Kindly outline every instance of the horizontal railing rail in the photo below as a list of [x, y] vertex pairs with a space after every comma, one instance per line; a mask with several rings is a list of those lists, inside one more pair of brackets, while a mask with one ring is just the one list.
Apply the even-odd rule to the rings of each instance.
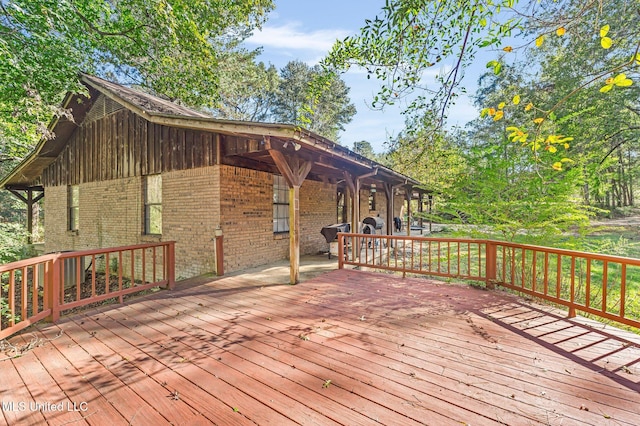
[[125, 295], [142, 291], [158, 286], [172, 288], [175, 284], [175, 242], [161, 242], [111, 248], [55, 253], [24, 260], [0, 266], [0, 340], [10, 336], [41, 320], [57, 321], [63, 311], [115, 298], [121, 303]]
[[640, 259], [629, 258], [489, 240], [339, 233], [339, 269], [347, 265], [400, 272], [414, 274], [482, 281], [490, 288], [497, 285], [567, 307], [569, 316], [573, 317], [579, 311], [640, 329]]

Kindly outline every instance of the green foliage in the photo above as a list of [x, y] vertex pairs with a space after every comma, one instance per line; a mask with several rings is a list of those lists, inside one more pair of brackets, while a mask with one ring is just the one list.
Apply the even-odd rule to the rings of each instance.
[[20, 225], [13, 223], [8, 223], [0, 222], [0, 264], [4, 264], [20, 260], [27, 257], [31, 254], [26, 244], [27, 240], [27, 234], [25, 229]]
[[434, 192], [441, 200], [449, 192], [459, 179], [459, 175], [465, 169], [465, 162], [460, 147], [456, 145], [453, 137], [449, 133], [433, 128], [430, 119], [431, 115], [425, 115], [419, 128], [415, 124], [413, 131], [402, 134], [391, 144], [391, 148], [386, 156], [386, 161], [390, 167], [423, 183], [424, 189]]
[[359, 141], [353, 143], [352, 151], [353, 151], [361, 155], [370, 159], [375, 160], [378, 158], [371, 145], [368, 141], [363, 140]]
[[215, 2], [207, 0], [158, 0], [84, 0], [72, 1], [26, 0], [8, 0], [0, 3], [0, 79], [4, 84], [0, 85], [0, 134], [24, 140], [25, 133], [33, 140], [45, 132], [52, 113], [64, 114], [56, 108], [66, 90], [83, 91], [77, 80], [78, 72], [82, 71], [137, 84], [154, 92], [191, 105], [214, 105], [218, 98], [218, 52], [231, 50], [254, 27], [261, 24], [265, 14], [274, 6], [272, 0], [251, 0], [239, 2]]
[[[274, 121], [299, 125], [330, 139], [337, 140], [339, 131], [344, 129], [344, 125], [350, 122], [356, 111], [348, 96], [349, 89], [341, 78], [334, 75], [324, 75], [322, 70], [318, 65], [311, 67], [301, 61], [291, 61], [281, 71], [281, 80], [273, 111]], [[312, 82], [322, 80], [324, 89], [320, 96], [309, 102], [310, 91], [312, 87]]]
[[256, 62], [257, 51], [237, 51], [239, 52], [223, 53], [220, 57], [220, 87], [219, 91], [220, 100], [212, 112], [217, 116], [226, 119], [249, 121], [272, 121], [273, 107], [277, 97], [280, 78], [277, 70], [273, 65], [267, 66], [263, 63]]
[[[503, 38], [511, 36], [514, 29], [518, 27], [521, 17], [500, 14], [503, 9], [512, 7], [514, 2], [510, 0], [487, 2], [416, 0], [389, 0], [377, 17], [366, 21], [359, 34], [337, 42], [323, 63], [326, 68], [335, 72], [343, 72], [354, 66], [366, 69], [367, 78], [374, 77], [381, 82], [381, 89], [373, 100], [373, 106], [379, 108], [395, 103], [407, 95], [412, 95], [408, 110], [422, 116], [428, 109], [439, 122], [443, 120], [447, 107], [464, 89], [460, 84], [466, 66], [472, 63], [479, 50], [497, 47]], [[431, 85], [424, 78], [425, 73], [438, 69], [435, 84]]]

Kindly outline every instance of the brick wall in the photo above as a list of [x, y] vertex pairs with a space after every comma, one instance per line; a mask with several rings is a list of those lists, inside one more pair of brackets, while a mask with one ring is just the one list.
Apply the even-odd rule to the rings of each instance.
[[337, 189], [335, 185], [314, 181], [306, 180], [300, 188], [300, 248], [301, 254], [315, 254], [321, 251], [327, 251], [329, 247], [325, 239], [320, 232], [323, 226], [334, 224], [337, 222]]
[[[181, 279], [215, 271], [215, 247], [213, 239], [216, 227], [220, 226], [224, 235], [225, 271], [230, 272], [289, 258], [289, 234], [273, 235], [273, 174], [228, 166], [214, 166], [195, 169], [162, 173], [163, 232], [162, 237], [143, 235], [143, 191], [141, 178], [130, 178], [80, 184], [79, 229], [76, 233], [67, 230], [67, 186], [46, 187], [45, 208], [46, 251], [78, 250], [111, 247], [158, 241], [176, 241], [176, 278]], [[301, 235], [300, 242], [300, 254], [314, 254], [329, 247], [320, 233], [321, 228], [336, 221], [336, 186], [314, 181], [305, 181], [300, 190]]]
[[139, 243], [142, 226], [142, 191], [140, 178], [127, 178], [109, 181], [87, 183], [79, 185], [79, 228], [77, 232], [68, 231], [67, 190], [66, 186], [47, 187], [45, 191], [45, 252], [72, 250], [79, 250], [118, 246]]
[[[273, 234], [273, 175], [265, 172], [226, 166], [221, 166], [220, 185], [221, 224], [224, 236], [225, 271], [233, 271], [268, 263], [289, 257], [289, 234]], [[320, 233], [321, 228], [336, 221], [336, 186], [313, 181], [305, 181], [300, 189], [300, 226], [301, 230], [300, 254], [312, 254], [328, 249], [328, 245]]]
[[217, 166], [162, 174], [163, 200], [163, 237], [143, 235], [143, 191], [141, 178], [130, 178], [80, 184], [79, 230], [75, 233], [67, 230], [67, 186], [46, 187], [45, 208], [47, 213], [45, 219], [46, 240], [45, 247], [46, 252], [103, 248], [159, 241], [176, 241], [176, 278], [186, 278], [215, 270], [214, 231], [219, 222]]
[[215, 271], [215, 249], [214, 234], [216, 227], [220, 224], [219, 197], [219, 166], [213, 166], [187, 170], [162, 173], [163, 211], [163, 230], [162, 241], [176, 241], [176, 279], [181, 279]]

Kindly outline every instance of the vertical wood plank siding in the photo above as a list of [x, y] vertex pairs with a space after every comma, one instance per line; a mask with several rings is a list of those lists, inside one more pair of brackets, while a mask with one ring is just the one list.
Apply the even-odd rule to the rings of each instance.
[[121, 110], [94, 121], [83, 123], [71, 136], [69, 142], [53, 163], [46, 168], [43, 173], [44, 186], [71, 185], [89, 182], [109, 180], [214, 165], [216, 161], [216, 139], [214, 133], [186, 129], [174, 128], [152, 123], [126, 109]]

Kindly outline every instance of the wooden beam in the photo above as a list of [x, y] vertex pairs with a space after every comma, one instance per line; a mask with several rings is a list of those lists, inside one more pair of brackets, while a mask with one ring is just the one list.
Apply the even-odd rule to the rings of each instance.
[[409, 184], [405, 184], [407, 185], [404, 185], [405, 193], [405, 197], [407, 201], [407, 236], [411, 236], [411, 204], [413, 189], [413, 185]]
[[[272, 148], [268, 151], [281, 174], [287, 182], [289, 187], [289, 229], [290, 251], [290, 284], [297, 284], [299, 280], [300, 234], [300, 208], [299, 193], [300, 187], [310, 172], [313, 162], [301, 159], [296, 155], [286, 156], [280, 151]], [[265, 141], [265, 145], [271, 146], [270, 142]]]
[[383, 186], [386, 198], [387, 217], [386, 218], [386, 231], [387, 235], [393, 235], [394, 224], [393, 220], [394, 214], [393, 216], [394, 211], [393, 196], [393, 185], [387, 182], [383, 182]]

